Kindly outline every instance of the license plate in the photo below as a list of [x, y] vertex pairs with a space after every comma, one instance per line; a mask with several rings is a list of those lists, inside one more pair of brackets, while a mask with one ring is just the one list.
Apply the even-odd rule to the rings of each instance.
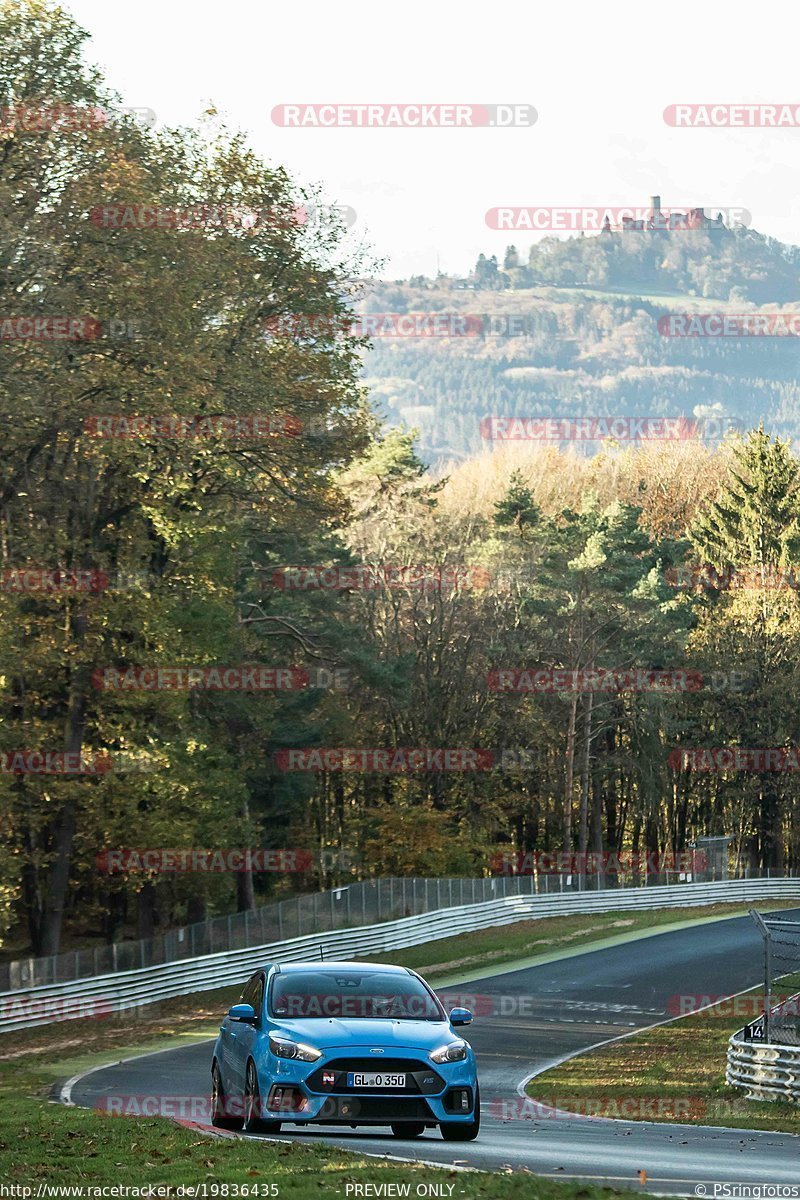
[[352, 1087], [377, 1088], [391, 1088], [406, 1087], [406, 1075], [402, 1073], [361, 1073], [349, 1072], [347, 1076], [347, 1086]]

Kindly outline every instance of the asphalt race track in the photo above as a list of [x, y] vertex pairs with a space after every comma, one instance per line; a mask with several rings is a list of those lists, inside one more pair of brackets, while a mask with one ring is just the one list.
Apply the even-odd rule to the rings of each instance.
[[[525, 1114], [519, 1091], [524, 1080], [563, 1057], [675, 1015], [674, 998], [677, 994], [732, 995], [761, 982], [762, 942], [751, 918], [743, 917], [695, 926], [448, 988], [441, 993], [477, 996], [475, 1023], [465, 1032], [477, 1052], [482, 1094], [482, 1128], [477, 1142], [462, 1144], [445, 1143], [436, 1130], [409, 1141], [366, 1131], [303, 1131], [286, 1124], [279, 1137], [329, 1140], [362, 1152], [489, 1169], [527, 1170], [554, 1178], [575, 1178], [640, 1188], [639, 1170], [647, 1171], [646, 1190], [666, 1194], [713, 1196], [713, 1184], [800, 1184], [800, 1139], [793, 1135], [682, 1125]], [[203, 1042], [95, 1070], [71, 1083], [71, 1101], [79, 1105], [113, 1110], [116, 1096], [208, 1097], [211, 1043]]]

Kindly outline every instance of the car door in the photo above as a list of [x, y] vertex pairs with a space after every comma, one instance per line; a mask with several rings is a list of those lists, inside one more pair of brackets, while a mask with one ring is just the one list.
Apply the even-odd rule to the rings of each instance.
[[263, 1030], [264, 974], [260, 973], [251, 979], [247, 986], [248, 997], [241, 1002], [251, 1004], [256, 1014], [257, 1024], [236, 1023], [236, 1054], [238, 1067], [241, 1072], [241, 1087], [244, 1088], [247, 1060], [251, 1057], [255, 1058], [255, 1045]]
[[[245, 1078], [245, 1069], [249, 1044], [244, 1034], [254, 1029], [249, 1025], [226, 1017], [227, 1033], [227, 1083], [230, 1093], [238, 1096], [243, 1095]], [[238, 1002], [252, 1004], [256, 1012], [260, 1012], [255, 1002], [259, 977], [258, 973], [250, 979], [243, 990]]]

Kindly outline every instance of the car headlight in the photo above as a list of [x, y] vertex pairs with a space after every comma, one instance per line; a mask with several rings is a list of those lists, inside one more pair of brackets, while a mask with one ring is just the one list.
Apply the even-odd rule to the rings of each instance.
[[450, 1062], [463, 1061], [467, 1056], [467, 1042], [459, 1040], [455, 1042], [449, 1043], [431, 1052], [429, 1057], [435, 1062], [441, 1064]]
[[297, 1060], [307, 1062], [313, 1062], [322, 1056], [322, 1052], [314, 1047], [287, 1039], [269, 1035], [269, 1049], [278, 1057]]

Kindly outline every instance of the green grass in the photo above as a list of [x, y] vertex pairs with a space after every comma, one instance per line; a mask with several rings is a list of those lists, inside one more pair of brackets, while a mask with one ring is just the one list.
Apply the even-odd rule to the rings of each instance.
[[[749, 1101], [743, 1091], [729, 1087], [724, 1080], [728, 1037], [752, 1019], [759, 1008], [760, 988], [745, 994], [754, 998], [752, 1006], [741, 996], [734, 1005], [725, 1001], [707, 1010], [623, 1038], [573, 1058], [529, 1081], [527, 1095], [542, 1103], [589, 1115], [618, 1116], [633, 1120], [648, 1120], [800, 1133], [800, 1107], [788, 1103]], [[799, 975], [782, 981], [778, 990], [782, 996], [799, 991]]]
[[[600, 940], [654, 929], [679, 922], [726, 917], [745, 914], [749, 906], [740, 904], [715, 904], [706, 906], [673, 908], [656, 911], [596, 913], [525, 921], [430, 942], [424, 945], [392, 952], [390, 961], [418, 970], [435, 983], [439, 978], [459, 973], [468, 978], [470, 969], [500, 966], [521, 959], [581, 947]], [[759, 903], [771, 907], [798, 907], [797, 899]]]
[[[436, 986], [496, 970], [514, 963], [574, 951], [607, 939], [624, 937], [680, 922], [745, 914], [747, 908], [740, 904], [717, 904], [693, 908], [674, 908], [659, 911], [587, 914], [526, 921], [441, 939], [418, 946], [372, 957], [374, 961], [391, 961], [420, 971]], [[44, 1069], [65, 1078], [100, 1061], [111, 1061], [186, 1040], [214, 1037], [227, 1007], [239, 997], [244, 980], [240, 979], [230, 986], [157, 1003], [104, 1019], [91, 1021], [75, 1020], [20, 1032], [9, 1038], [0, 1038], [0, 1063], [30, 1055], [39, 1056]], [[797, 907], [797, 900], [762, 902], [761, 907]]]
[[[348, 1197], [348, 1184], [411, 1184], [411, 1195], [418, 1184], [439, 1185], [443, 1197], [457, 1200], [607, 1200], [611, 1196], [626, 1198], [641, 1194], [632, 1177], [630, 1191], [584, 1183], [543, 1179], [528, 1173], [487, 1173], [373, 1159], [345, 1149], [299, 1142], [255, 1142], [229, 1135], [219, 1136], [164, 1119], [114, 1117], [86, 1109], [65, 1107], [44, 1098], [48, 1075], [28, 1060], [0, 1065], [0, 1181], [36, 1189], [37, 1184], [91, 1187], [116, 1184], [169, 1189], [161, 1194], [175, 1197], [178, 1185], [207, 1185], [212, 1200], [219, 1184], [238, 1184], [240, 1195], [269, 1195], [269, 1185], [277, 1184], [277, 1195], [295, 1200], [316, 1200], [327, 1195]], [[453, 1162], [463, 1162], [465, 1148], [452, 1145]], [[397, 1154], [403, 1156], [403, 1142], [397, 1141]], [[242, 1190], [258, 1186], [266, 1190], [258, 1192]]]
[[[513, 1175], [457, 1171], [375, 1160], [334, 1148], [299, 1143], [254, 1143], [234, 1137], [219, 1138], [160, 1118], [121, 1118], [55, 1104], [47, 1099], [55, 1081], [108, 1061], [215, 1034], [222, 1014], [241, 989], [240, 984], [149, 1006], [118, 1019], [67, 1022], [16, 1034], [0, 1041], [0, 1177], [5, 1183], [95, 1185], [119, 1182], [175, 1188], [180, 1184], [278, 1185], [280, 1195], [299, 1200], [329, 1194], [346, 1198], [348, 1183], [411, 1183], [412, 1193], [418, 1183], [453, 1185], [452, 1200], [535, 1198], [539, 1200], [600, 1200], [611, 1193], [623, 1196], [642, 1195], [637, 1179], [631, 1179], [631, 1192], [541, 1178], [524, 1172]], [[744, 911], [741, 905], [716, 905], [695, 909], [684, 908], [645, 913], [580, 915], [525, 922], [445, 939], [380, 957], [421, 969], [432, 981], [459, 975], [468, 980], [471, 970], [486, 970], [538, 956], [545, 957], [680, 921], [727, 916]], [[663, 1071], [661, 1050], [656, 1049], [641, 1063], [647, 1087]], [[638, 1083], [629, 1073], [619, 1092], [629, 1095]], [[742, 1101], [749, 1127], [785, 1128], [758, 1124]], [[553, 1095], [553, 1073], [548, 1074], [544, 1090]], [[681, 1062], [693, 1061], [684, 1041]], [[464, 1149], [453, 1145], [453, 1160], [463, 1157]], [[710, 1037], [711, 1022], [703, 1033]]]
[[[0, 1175], [3, 1183], [36, 1187], [38, 1183], [84, 1186], [116, 1184], [164, 1186], [172, 1190], [186, 1184], [215, 1186], [222, 1183], [266, 1187], [276, 1183], [279, 1196], [303, 1200], [331, 1195], [346, 1197], [348, 1183], [411, 1183], [412, 1191], [418, 1183], [453, 1184], [452, 1200], [515, 1200], [522, 1197], [544, 1200], [601, 1200], [611, 1193], [597, 1186], [546, 1181], [526, 1173], [505, 1176], [375, 1160], [335, 1148], [310, 1145], [302, 1142], [282, 1143], [254, 1142], [235, 1137], [220, 1138], [164, 1120], [102, 1116], [92, 1111], [49, 1104], [35, 1096], [40, 1082], [34, 1074], [17, 1072], [16, 1078], [0, 1070]], [[632, 1196], [640, 1193], [614, 1191], [617, 1196]], [[453, 1145], [454, 1159], [463, 1148]]]

